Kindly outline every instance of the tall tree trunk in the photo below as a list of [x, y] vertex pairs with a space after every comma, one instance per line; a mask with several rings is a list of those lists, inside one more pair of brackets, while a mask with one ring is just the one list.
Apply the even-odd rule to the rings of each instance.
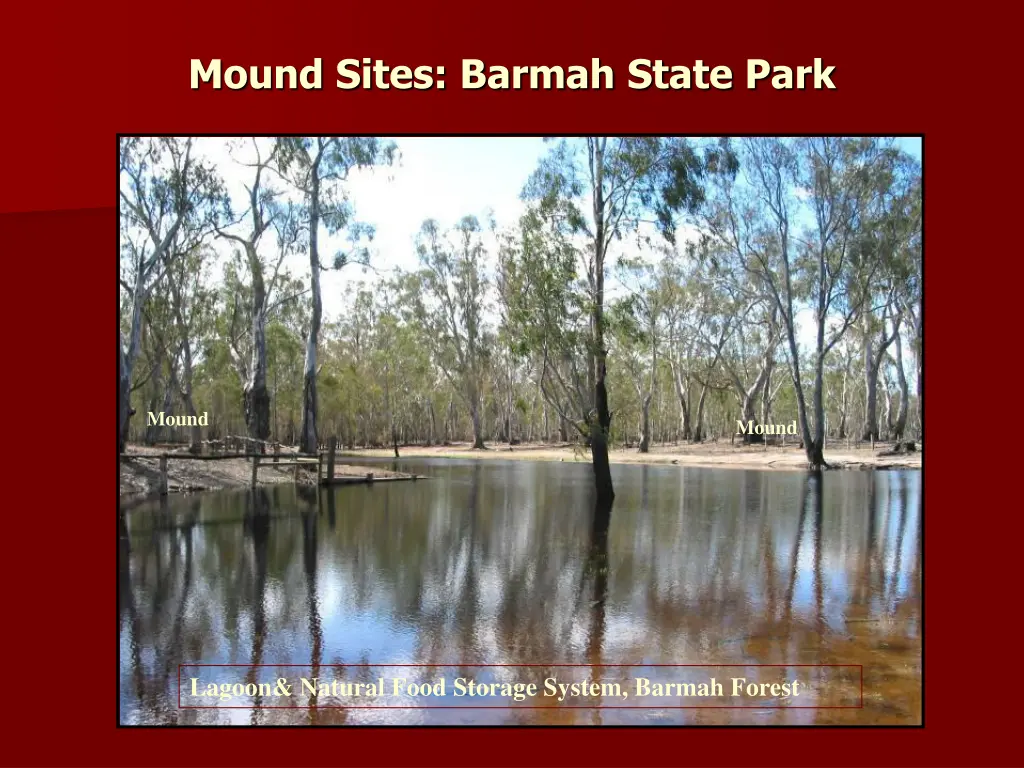
[[474, 392], [471, 399], [470, 406], [473, 435], [473, 449], [486, 449], [483, 439], [482, 426], [480, 415], [480, 407], [478, 398]]
[[611, 477], [608, 448], [608, 438], [610, 423], [610, 415], [607, 402], [607, 395], [604, 384], [604, 371], [599, 371], [595, 394], [596, 394], [598, 415], [596, 428], [591, 431], [591, 448], [596, 491], [598, 502], [604, 504], [610, 503], [614, 498], [614, 491]]
[[840, 422], [838, 432], [838, 439], [846, 439], [848, 404], [848, 378], [850, 363], [848, 358], [843, 371], [840, 410]]
[[594, 239], [595, 255], [592, 275], [595, 292], [591, 314], [591, 335], [594, 360], [592, 368], [588, 368], [588, 374], [592, 372], [594, 384], [593, 390], [596, 419], [591, 417], [588, 433], [591, 448], [595, 485], [598, 503], [610, 503], [614, 498], [608, 453], [611, 415], [609, 408], [606, 382], [607, 366], [607, 351], [605, 343], [605, 321], [603, 312], [606, 245], [604, 185], [603, 174], [604, 138], [595, 139], [593, 165], [594, 171], [593, 208], [595, 223]]
[[641, 406], [641, 432], [638, 453], [649, 453], [650, 441], [650, 408], [652, 397], [650, 390], [643, 398]]
[[703, 440], [703, 424], [704, 412], [708, 387], [706, 383], [703, 383], [699, 398], [695, 422], [692, 433], [692, 443], [701, 443]]
[[899, 389], [899, 407], [893, 431], [893, 439], [899, 441], [904, 439], [908, 414], [909, 389], [903, 362], [901, 335], [898, 331], [895, 339], [896, 353], [895, 358]]
[[818, 352], [815, 357], [815, 375], [813, 393], [813, 403], [815, 423], [812, 442], [807, 448], [808, 459], [812, 469], [819, 470], [827, 466], [823, 456], [823, 452], [825, 441], [825, 421], [823, 391], [824, 385], [824, 323], [820, 322], [818, 330], [819, 336]]
[[317, 165], [314, 164], [311, 175], [309, 242], [311, 277], [312, 311], [309, 334], [307, 340], [304, 372], [302, 421], [300, 437], [300, 451], [307, 453], [315, 453], [318, 449], [318, 442], [316, 421], [318, 408], [317, 387], [317, 348], [322, 315], [322, 307], [320, 283], [320, 274], [321, 268], [318, 249], [319, 201], [320, 186]]
[[[867, 358], [865, 368], [865, 420], [862, 432], [862, 440], [867, 441], [879, 439], [877, 413], [877, 387], [878, 369], [874, 366], [872, 358]], [[868, 353], [865, 353], [866, 358]]]
[[892, 394], [890, 385], [887, 377], [883, 377], [883, 384], [885, 400], [885, 419], [886, 431], [884, 437], [888, 440], [893, 431], [893, 427]]
[[134, 366], [139, 354], [141, 344], [142, 306], [145, 300], [143, 268], [140, 264], [133, 291], [131, 328], [127, 349], [123, 345], [123, 335], [119, 329], [119, 392], [120, 396], [119, 407], [119, 453], [124, 452], [128, 437], [131, 410], [130, 403], [131, 384]]
[[[808, 417], [806, 399], [799, 367], [799, 354], [792, 317], [792, 304], [789, 300], [789, 314], [782, 313], [785, 321], [787, 342], [789, 350], [789, 362], [790, 372], [794, 387], [794, 393], [796, 397], [802, 440], [807, 458], [812, 469], [820, 469], [825, 466], [821, 445], [815, 448]], [[789, 277], [788, 261], [784, 261], [785, 275], [787, 283], [787, 298], [792, 295], [788, 287]], [[819, 327], [819, 334], [822, 338], [823, 346], [823, 329]]]
[[[866, 395], [865, 408], [865, 421], [861, 439], [867, 441], [876, 440], [880, 437], [879, 433], [877, 413], [877, 381], [879, 373], [886, 351], [898, 333], [901, 315], [897, 314], [893, 324], [894, 331], [892, 335], [886, 335], [886, 323], [888, 312], [884, 311], [882, 319], [882, 336], [879, 340], [876, 348], [871, 334], [866, 330], [864, 336], [864, 358]], [[865, 315], [865, 324], [868, 319]]]
[[[189, 422], [193, 422], [197, 415], [192, 394], [193, 384], [193, 363], [189, 324], [184, 315], [182, 294], [178, 276], [172, 274], [172, 254], [167, 250], [164, 257], [167, 280], [170, 288], [175, 322], [178, 329], [182, 363], [182, 382], [178, 381], [175, 365], [175, 360], [171, 360], [170, 380], [178, 391], [184, 403]], [[195, 423], [190, 423], [190, 451], [197, 454], [201, 449], [201, 428]]]
[[[173, 390], [174, 374], [172, 369], [170, 378], [166, 384], [163, 398], [162, 409], [165, 413], [172, 409], [173, 399]], [[163, 435], [163, 427], [156, 425], [155, 439], [154, 442], [159, 442]]]
[[508, 370], [508, 388], [506, 406], [507, 411], [506, 420], [506, 436], [509, 447], [513, 445], [513, 425], [514, 411], [513, 374], [511, 366], [511, 361], [509, 361]]
[[[183, 385], [179, 382], [176, 370], [172, 366], [170, 377], [170, 386], [180, 394], [184, 405], [189, 424], [189, 439], [190, 445], [189, 450], [195, 454], [201, 451], [201, 428], [198, 424], [197, 414], [191, 392], [191, 384], [187, 383]], [[186, 382], [191, 380], [191, 368], [186, 359]]]
[[390, 439], [394, 454], [394, 458], [399, 458], [398, 439], [393, 407], [390, 396], [389, 369], [389, 365], [385, 365], [384, 378], [385, 412], [389, 427]]
[[[751, 388], [747, 390], [744, 383], [732, 366], [726, 363], [726, 367], [732, 379], [738, 398], [741, 409], [741, 419], [746, 425], [756, 420], [756, 403], [768, 379], [770, 359], [774, 353], [773, 349], [767, 351], [757, 376]], [[751, 434], [744, 433], [744, 443], [751, 443]]]
[[680, 409], [680, 428], [682, 433], [680, 439], [686, 441], [690, 439], [691, 435], [690, 410], [686, 379], [681, 366], [671, 355], [670, 357], [671, 365], [676, 393]]
[[262, 272], [262, 267], [253, 244], [247, 242], [245, 246], [252, 276], [252, 348], [249, 375], [243, 387], [243, 407], [249, 436], [261, 441], [266, 441], [270, 436], [270, 398], [267, 387], [266, 302], [267, 298]]
[[434, 443], [436, 431], [436, 424], [434, 407], [432, 399], [428, 399], [429, 429], [426, 444], [429, 448]]
[[652, 319], [650, 323], [651, 347], [650, 374], [646, 394], [642, 399], [641, 434], [639, 448], [639, 453], [649, 453], [651, 437], [650, 416], [650, 408], [655, 385], [658, 359], [657, 350], [656, 321]]
[[130, 376], [127, 371], [126, 360], [124, 352], [123, 335], [119, 329], [118, 348], [118, 419], [117, 442], [119, 454], [124, 452], [128, 417], [128, 407], [130, 388]]

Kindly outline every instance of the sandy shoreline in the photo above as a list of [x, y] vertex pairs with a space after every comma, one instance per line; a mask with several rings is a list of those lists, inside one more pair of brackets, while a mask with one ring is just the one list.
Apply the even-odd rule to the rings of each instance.
[[[807, 460], [804, 451], [798, 447], [758, 446], [731, 445], [727, 442], [652, 446], [650, 453], [642, 454], [635, 449], [617, 448], [610, 451], [610, 462], [620, 464], [666, 464], [696, 467], [773, 470], [806, 470]], [[400, 458], [435, 458], [552, 461], [590, 463], [590, 451], [569, 445], [531, 444], [510, 446], [498, 443], [489, 444], [486, 450], [473, 450], [469, 443], [458, 443], [445, 446], [399, 446]], [[922, 454], [920, 450], [909, 454], [884, 455], [893, 449], [892, 443], [876, 443], [873, 452], [866, 442], [861, 447], [841, 445], [829, 446], [825, 451], [825, 459], [833, 469], [922, 468]], [[393, 449], [359, 449], [339, 451], [338, 455], [347, 459], [370, 458], [394, 458]]]
[[[610, 451], [610, 462], [617, 464], [677, 465], [687, 467], [800, 471], [807, 469], [806, 455], [797, 447], [751, 447], [720, 442], [714, 443], [653, 446], [648, 454], [641, 454], [636, 449], [617, 448]], [[572, 445], [538, 444], [516, 445], [510, 449], [507, 444], [491, 443], [486, 450], [473, 450], [469, 443], [456, 443], [446, 446], [400, 446], [400, 458], [515, 460], [590, 463], [589, 451]], [[251, 476], [251, 465], [245, 457], [215, 461], [172, 459], [168, 465], [168, 490], [171, 494], [248, 487]], [[160, 478], [159, 457], [166, 449], [130, 445], [127, 452], [131, 456], [120, 461], [120, 498], [146, 498], [158, 493]], [[885, 455], [893, 449], [889, 443], [876, 443], [874, 451], [865, 443], [861, 448], [838, 445], [826, 448], [825, 457], [833, 469], [922, 468], [922, 453]], [[359, 476], [372, 472], [378, 477], [403, 475], [378, 466], [361, 466], [344, 462], [361, 458], [394, 458], [391, 448], [339, 450], [336, 474]], [[294, 466], [275, 468], [269, 456], [259, 469], [258, 481], [260, 485], [295, 482]], [[316, 483], [315, 473], [304, 467], [299, 471], [299, 483], [312, 485]]]

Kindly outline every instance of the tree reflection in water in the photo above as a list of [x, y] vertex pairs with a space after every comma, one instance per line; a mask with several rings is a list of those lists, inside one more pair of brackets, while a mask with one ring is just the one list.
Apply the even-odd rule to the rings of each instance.
[[[430, 481], [327, 489], [276, 487], [173, 499], [127, 512], [127, 535], [119, 538], [120, 696], [123, 722], [162, 723], [528, 722], [533, 723], [912, 723], [920, 720], [921, 475], [911, 472], [792, 473], [697, 470], [649, 466], [617, 467], [615, 508], [595, 508], [585, 465], [485, 461], [399, 464], [436, 477]], [[857, 710], [448, 710], [331, 710], [336, 701], [304, 693], [298, 708], [276, 709], [254, 696], [243, 710], [177, 709], [178, 663], [244, 664], [245, 682], [280, 671], [260, 664], [303, 664], [305, 676], [341, 674], [325, 665], [369, 662], [447, 665], [418, 667], [421, 679], [495, 674], [469, 664], [582, 664], [591, 678], [617, 674], [609, 663], [865, 664], [865, 707]], [[859, 682], [836, 677], [832, 684], [837, 697], [859, 697]], [[349, 667], [348, 679], [372, 680], [377, 671]], [[552, 670], [535, 666], [524, 672], [541, 681]]]

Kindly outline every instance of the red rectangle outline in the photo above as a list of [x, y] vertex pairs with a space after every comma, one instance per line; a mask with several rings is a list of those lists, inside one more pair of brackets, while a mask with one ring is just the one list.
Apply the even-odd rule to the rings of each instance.
[[[601, 706], [571, 705], [567, 706], [549, 705], [542, 706], [526, 705], [501, 706], [497, 705], [437, 705], [415, 706], [339, 705], [317, 705], [317, 709], [502, 709], [514, 710], [523, 709], [731, 709], [862, 709], [864, 705], [863, 696], [863, 664], [589, 664], [583, 663], [571, 664], [513, 663], [505, 664], [383, 663], [379, 664], [321, 664], [321, 668], [376, 667], [612, 667], [711, 667], [715, 668], [734, 667], [857, 667], [860, 671], [860, 705], [841, 706], [729, 706], [725, 705], [703, 706], [654, 706], [620, 705]], [[181, 667], [288, 667], [313, 668], [307, 664], [193, 664], [178, 664], [178, 709], [251, 709], [251, 706], [181, 706]], [[260, 709], [305, 709], [300, 706], [264, 706]]]

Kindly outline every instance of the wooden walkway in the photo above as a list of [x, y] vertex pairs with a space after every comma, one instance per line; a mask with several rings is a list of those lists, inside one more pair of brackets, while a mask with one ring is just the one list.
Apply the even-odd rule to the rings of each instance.
[[210, 455], [187, 453], [140, 454], [121, 454], [121, 460], [158, 458], [161, 478], [158, 495], [168, 495], [168, 464], [169, 460], [212, 461], [242, 458], [252, 461], [250, 487], [257, 487], [259, 466], [276, 468], [293, 466], [295, 483], [299, 482], [301, 467], [317, 470], [317, 485], [322, 486], [425, 480], [430, 477], [415, 475], [392, 475], [377, 477], [372, 472], [364, 475], [335, 474], [337, 439], [332, 437], [327, 451], [320, 451], [316, 454], [280, 454], [280, 444], [273, 444], [274, 454], [248, 453], [217, 453]]

